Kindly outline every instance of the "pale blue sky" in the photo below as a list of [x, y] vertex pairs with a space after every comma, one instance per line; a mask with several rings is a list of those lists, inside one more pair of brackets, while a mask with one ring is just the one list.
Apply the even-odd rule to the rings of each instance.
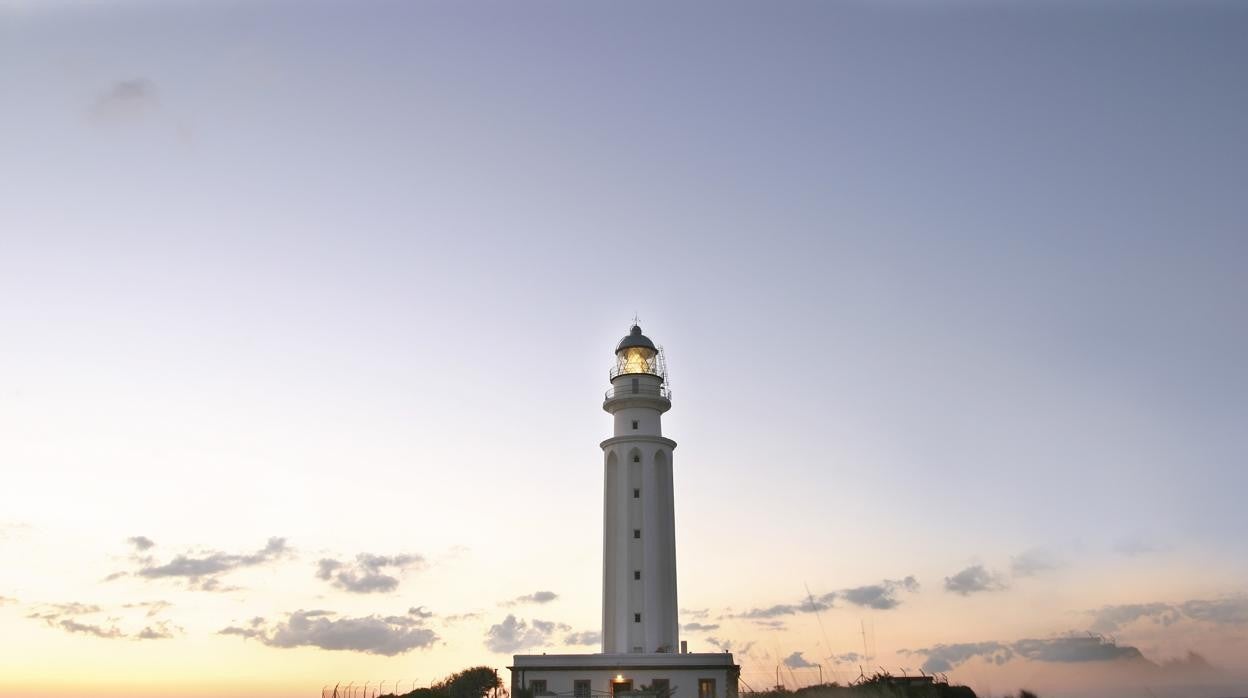
[[[280, 533], [303, 545], [371, 549], [394, 532], [324, 526], [309, 509], [272, 507], [281, 497], [358, 499], [478, 486], [485, 517], [462, 532], [413, 533], [416, 553], [459, 544], [508, 559], [499, 535], [560, 533], [562, 514], [584, 521], [576, 570], [588, 581], [574, 626], [595, 627], [600, 455], [609, 420], [598, 408], [613, 345], [637, 311], [648, 334], [667, 347], [676, 399], [666, 430], [675, 438], [683, 595], [732, 596], [689, 551], [749, 560], [782, 553], [794, 577], [726, 603], [789, 602], [805, 582], [831, 589], [931, 570], [925, 590], [974, 561], [1000, 569], [1025, 549], [1044, 548], [1068, 564], [1113, 565], [1128, 550], [1157, 549], [1130, 573], [1181, 597], [1170, 577], [1177, 558], [1230, 582], [1191, 587], [1191, 594], [1243, 593], [1246, 578], [1248, 357], [1248, 196], [1248, 6], [1231, 3], [498, 3], [19, 3], [0, 3], [0, 358], [0, 410], [14, 431], [0, 439], [0, 467], [18, 482], [10, 520], [55, 527], [57, 500], [98, 515], [104, 540], [154, 532], [170, 517], [189, 513], [172, 543], [246, 548]], [[244, 521], [216, 522], [210, 496], [185, 510], [186, 477], [220, 476], [206, 491], [243, 500]], [[526, 532], [505, 513], [518, 502], [546, 511]]]

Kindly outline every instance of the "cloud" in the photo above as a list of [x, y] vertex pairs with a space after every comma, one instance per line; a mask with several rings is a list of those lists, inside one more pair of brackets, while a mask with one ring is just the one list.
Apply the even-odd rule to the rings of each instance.
[[1147, 619], [1164, 627], [1185, 619], [1224, 625], [1248, 625], [1248, 594], [1209, 600], [1190, 600], [1177, 604], [1159, 602], [1136, 604], [1110, 605], [1088, 611], [1094, 617], [1089, 630], [1103, 633], [1116, 631], [1129, 624], [1142, 619]]
[[897, 596], [900, 591], [917, 592], [920, 587], [914, 575], [899, 579], [885, 579], [876, 584], [850, 588], [823, 594], [819, 596], [809, 595], [796, 603], [775, 605], [766, 607], [752, 608], [737, 614], [727, 614], [722, 617], [756, 620], [777, 618], [790, 615], [823, 611], [832, 608], [838, 598], [857, 606], [883, 610], [894, 608], [901, 604]]
[[564, 624], [534, 619], [531, 624], [510, 614], [501, 622], [491, 626], [486, 633], [485, 644], [490, 651], [502, 654], [511, 653], [522, 649], [549, 644], [553, 633], [557, 631], [570, 631], [571, 627]]
[[803, 652], [796, 651], [791, 654], [782, 660], [783, 664], [790, 668], [814, 668], [819, 665], [810, 662], [803, 657]]
[[425, 560], [420, 556], [405, 554], [390, 556], [375, 555], [367, 553], [361, 553], [350, 563], [328, 558], [318, 560], [316, 576], [323, 580], [330, 581], [334, 587], [353, 593], [384, 593], [393, 591], [399, 586], [399, 578], [385, 572], [391, 568], [397, 574], [422, 566]]
[[999, 642], [991, 642], [943, 644], [906, 653], [926, 655], [926, 659], [921, 668], [927, 672], [947, 672], [957, 665], [977, 656], [996, 664], [1003, 664], [1013, 658], [1013, 652], [1009, 647]]
[[12, 597], [0, 596], [0, 606], [11, 604], [19, 603], [17, 599]]
[[1028, 577], [1035, 576], [1041, 573], [1057, 569], [1061, 565], [1048, 551], [1038, 548], [1031, 548], [1011, 558], [1011, 573], [1018, 577]]
[[1008, 587], [998, 574], [989, 572], [981, 565], [972, 565], [957, 573], [952, 577], [945, 577], [945, 590], [965, 596], [977, 592], [1002, 590]]
[[166, 609], [172, 607], [173, 604], [160, 600], [157, 601], [153, 601], [125, 604], [121, 607], [128, 609], [135, 608], [147, 608], [146, 617], [154, 617]]
[[736, 652], [740, 654], [748, 654], [750, 650], [755, 644], [753, 641], [740, 645], [731, 640], [721, 640], [715, 637], [707, 637], [706, 642], [726, 652]]
[[483, 613], [479, 612], [466, 612], [468, 613], [455, 614], [444, 616], [441, 621], [445, 625], [451, 625], [462, 621], [479, 619], [483, 617]]
[[679, 611], [681, 615], [687, 616], [695, 620], [701, 620], [706, 619], [709, 615], [709, 609], [691, 609], [681, 608]]
[[698, 622], [691, 622], [683, 626], [683, 630], [687, 632], [707, 632], [717, 630], [720, 626], [717, 624], [705, 624]]
[[135, 536], [127, 539], [126, 542], [135, 548], [136, 551], [143, 552], [155, 546], [155, 544], [151, 539], [144, 536]]
[[159, 105], [158, 91], [154, 82], [142, 77], [116, 82], [96, 99], [91, 109], [91, 116], [98, 121], [114, 121], [137, 118], [157, 109]]
[[1228, 625], [1239, 625], [1248, 624], [1248, 596], [1231, 597], [1215, 600], [1192, 600], [1181, 604], [1180, 609], [1184, 614], [1193, 619]]
[[[261, 565], [290, 556], [294, 552], [287, 546], [284, 538], [272, 537], [261, 550], [247, 554], [230, 554], [219, 551], [210, 551], [196, 555], [186, 554], [178, 555], [164, 564], [156, 564], [152, 557], [136, 556], [139, 568], [134, 572], [135, 576], [150, 579], [172, 578], [184, 580], [190, 589], [209, 591], [226, 591], [234, 588], [221, 586], [221, 576], [237, 569]], [[134, 546], [147, 550], [132, 541], [139, 539], [151, 541], [140, 536], [130, 539]], [[108, 579], [116, 578], [122, 574], [113, 574]]]
[[809, 597], [795, 604], [779, 604], [763, 608], [753, 608], [738, 614], [726, 616], [747, 619], [766, 619], [795, 614], [802, 612], [812, 612], [830, 609], [836, 596], [836, 592], [831, 592], [818, 597]]
[[558, 595], [551, 591], [537, 591], [530, 594], [519, 596], [509, 601], [503, 602], [499, 605], [506, 607], [528, 604], [543, 604], [548, 603], [557, 599]]
[[1167, 626], [1178, 620], [1178, 611], [1169, 604], [1161, 603], [1110, 605], [1090, 612], [1095, 616], [1089, 629], [1102, 633], [1117, 631], [1121, 627], [1142, 618], [1148, 618]]
[[834, 655], [829, 657], [834, 663], [841, 664], [849, 664], [858, 663], [864, 661], [865, 657], [855, 652], [849, 652], [844, 654]]
[[601, 644], [601, 633], [597, 631], [582, 631], [568, 634], [564, 639], [564, 645], [579, 645], [584, 646]]
[[1111, 546], [1115, 552], [1132, 557], [1151, 553], [1162, 552], [1168, 549], [1165, 545], [1158, 541], [1140, 534], [1134, 534], [1120, 538]]
[[[170, 625], [168, 621], [159, 621], [145, 627], [137, 633], [128, 634], [118, 627], [114, 618], [106, 618], [106, 624], [83, 618], [105, 612], [99, 605], [72, 602], [56, 604], [44, 604], [37, 610], [29, 614], [26, 618], [42, 621], [49, 627], [76, 634], [83, 634], [108, 639], [120, 639], [124, 638], [138, 640], [174, 638], [174, 628], [181, 633], [181, 629]], [[130, 604], [122, 607], [129, 608], [148, 604]], [[169, 605], [164, 602], [154, 602], [165, 605], [157, 609], [158, 612]], [[147, 617], [155, 615], [149, 610]]]
[[755, 619], [750, 622], [763, 629], [774, 631], [784, 630], [787, 628], [785, 621], [776, 619]]
[[352, 651], [385, 656], [394, 656], [433, 645], [439, 638], [433, 631], [421, 626], [421, 619], [408, 616], [381, 617], [376, 615], [360, 617], [337, 617], [335, 612], [323, 610], [299, 610], [289, 614], [285, 620], [270, 624], [260, 617], [253, 618], [246, 626], [231, 626], [220, 630], [217, 634], [238, 636], [256, 640], [267, 646], [280, 648], [313, 647], [335, 651]]
[[883, 610], [895, 608], [901, 602], [895, 597], [898, 591], [918, 592], [919, 586], [914, 576], [908, 576], [900, 580], [884, 580], [878, 584], [847, 589], [840, 591], [840, 596], [850, 603], [864, 607]]
[[1138, 649], [1132, 646], [1118, 644], [1099, 636], [1071, 636], [1043, 639], [1023, 639], [1008, 644], [996, 641], [942, 645], [911, 651], [902, 651], [907, 654], [918, 654], [927, 657], [921, 668], [928, 672], [946, 672], [970, 659], [978, 657], [992, 663], [1000, 665], [1018, 658], [1037, 662], [1058, 663], [1075, 663], [1126, 660], [1137, 660], [1146, 661]]

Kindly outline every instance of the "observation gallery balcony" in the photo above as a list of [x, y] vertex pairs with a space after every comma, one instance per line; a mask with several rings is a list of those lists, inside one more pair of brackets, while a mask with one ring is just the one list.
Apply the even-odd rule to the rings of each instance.
[[657, 397], [671, 401], [671, 392], [666, 386], [640, 385], [624, 385], [622, 386], [614, 386], [607, 390], [604, 396], [604, 400], [609, 400], [617, 398], [638, 397]]

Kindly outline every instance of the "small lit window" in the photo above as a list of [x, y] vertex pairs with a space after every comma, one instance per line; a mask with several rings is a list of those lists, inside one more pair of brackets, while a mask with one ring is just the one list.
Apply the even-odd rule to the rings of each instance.
[[640, 539], [641, 535], [641, 530], [639, 529], [634, 529], [633, 531], [633, 535], [634, 539]]
[[634, 616], [634, 622], [639, 623], [641, 622], [641, 614], [639, 613], [635, 613]]
[[635, 499], [639, 499], [640, 497], [640, 489], [638, 488], [634, 488], [633, 491], [633, 498]]
[[634, 577], [633, 575], [634, 580], [640, 580], [641, 578], [641, 571], [639, 570], [635, 570], [634, 573]]
[[639, 420], [632, 420], [632, 429], [636, 431], [639, 427]]

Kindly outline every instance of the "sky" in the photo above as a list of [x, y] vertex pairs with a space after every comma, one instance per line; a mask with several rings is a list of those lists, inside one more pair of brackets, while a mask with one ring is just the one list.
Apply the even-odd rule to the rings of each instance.
[[615, 345], [634, 317], [666, 352], [674, 397], [664, 432], [679, 443], [674, 460], [681, 635], [694, 651], [733, 650], [749, 689], [851, 680], [865, 670], [940, 671], [984, 694], [1248, 696], [1248, 386], [1247, 357], [1248, 5], [1225, 2], [524, 2], [7, 2], [0, 4], [0, 694], [7, 696], [311, 696], [335, 682], [425, 684], [472, 664], [504, 668], [514, 652], [595, 652], [600, 628], [602, 441], [612, 426], [600, 403]]

